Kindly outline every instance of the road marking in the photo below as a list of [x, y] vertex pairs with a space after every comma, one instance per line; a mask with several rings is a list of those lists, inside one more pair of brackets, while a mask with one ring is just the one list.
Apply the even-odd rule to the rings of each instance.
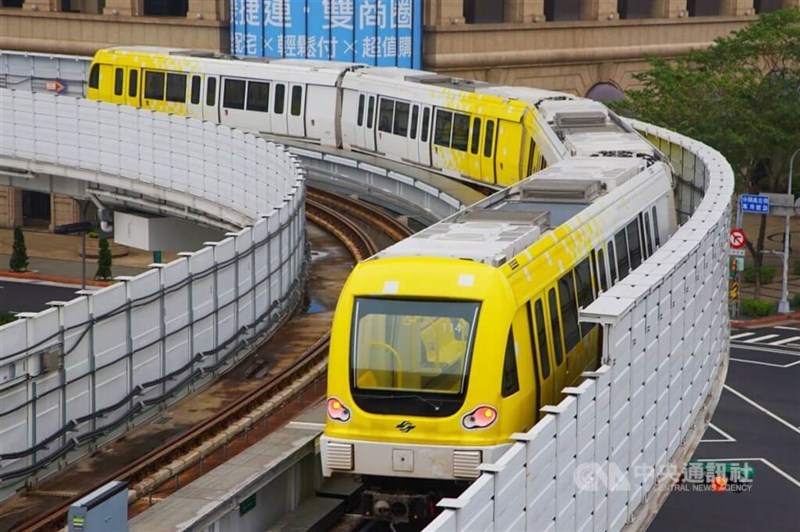
[[729, 360], [734, 361], [745, 363], [760, 365], [779, 368], [784, 369], [792, 367], [796, 365], [800, 364], [800, 360], [790, 363], [781, 365], [772, 363], [749, 360], [730, 357]]
[[789, 347], [777, 346], [771, 347], [752, 344], [744, 344], [732, 343], [731, 348], [735, 349], [753, 351], [764, 352], [783, 355], [796, 356], [800, 356], [800, 352], [793, 348]]
[[794, 342], [800, 340], [800, 336], [795, 336], [788, 338], [779, 340], [771, 342], [770, 341], [768, 345], [772, 345], [777, 346]]
[[723, 436], [726, 439], [715, 439], [707, 440], [701, 439], [699, 443], [719, 443], [736, 442], [736, 439], [735, 439], [727, 433], [712, 423], [709, 423], [709, 426], [714, 430]]
[[739, 333], [730, 337], [730, 340], [734, 340], [754, 335], [756, 333], [750, 332], [746, 332], [742, 333]]
[[773, 328], [777, 329], [788, 330], [796, 331], [800, 331], [800, 328], [796, 327], [784, 326], [774, 326]]
[[800, 482], [768, 460], [764, 458], [719, 458], [717, 459], [699, 459], [696, 461], [705, 462], [729, 462], [752, 461], [760, 461], [772, 469], [777, 473], [782, 476], [797, 487], [800, 488]]
[[779, 336], [778, 334], [768, 334], [763, 336], [752, 338], [739, 342], [741, 343], [745, 343], [749, 344], [752, 343], [756, 343], [773, 338], [775, 338]]
[[741, 393], [735, 390], [726, 384], [722, 386], [727, 390], [746, 402], [774, 419], [789, 428], [796, 433], [800, 435], [800, 429], [799, 429], [782, 418], [773, 413], [769, 410], [763, 407], [751, 399], [750, 399]]

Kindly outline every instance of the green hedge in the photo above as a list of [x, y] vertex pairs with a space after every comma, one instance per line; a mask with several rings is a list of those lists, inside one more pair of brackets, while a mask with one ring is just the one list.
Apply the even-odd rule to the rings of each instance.
[[747, 299], [741, 300], [741, 311], [743, 315], [753, 317], [768, 316], [775, 308], [775, 302]]
[[5, 325], [3, 324], [9, 323], [16, 320], [17, 319], [15, 315], [10, 313], [4, 312], [0, 312], [0, 325]]
[[792, 295], [789, 299], [790, 306], [795, 309], [800, 308], [800, 293], [797, 293]]
[[[772, 282], [774, 278], [777, 270], [773, 267], [767, 266], [761, 266], [760, 270], [761, 272], [761, 284], [768, 284]], [[743, 273], [745, 281], [749, 283], [755, 283], [755, 269], [752, 265], [744, 268]]]

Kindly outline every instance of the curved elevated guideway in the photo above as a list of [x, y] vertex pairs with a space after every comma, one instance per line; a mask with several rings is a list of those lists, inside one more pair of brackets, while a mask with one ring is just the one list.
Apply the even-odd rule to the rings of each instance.
[[[36, 468], [89, 442], [97, 433], [118, 434], [133, 414], [174, 395], [180, 383], [216, 368], [234, 355], [236, 345], [274, 323], [258, 321], [286, 309], [306, 263], [302, 225], [303, 170], [284, 148], [228, 128], [114, 106], [2, 90], [2, 111], [14, 120], [13, 132], [3, 136], [0, 166], [24, 171], [44, 171], [82, 179], [98, 190], [131, 191], [158, 204], [170, 204], [244, 229], [209, 247], [132, 279], [0, 328], [0, 425], [3, 490], [18, 487], [7, 480], [21, 479]], [[459, 498], [442, 500], [443, 512], [430, 529], [498, 528], [539, 530], [552, 527], [620, 530], [626, 525], [639, 528], [659, 506], [671, 479], [660, 474], [671, 465], [684, 463], [708, 423], [724, 380], [728, 351], [727, 326], [726, 247], [733, 179], [730, 167], [716, 151], [683, 136], [645, 124], [632, 123], [672, 162], [678, 182], [676, 207], [685, 222], [665, 244], [630, 275], [581, 311], [581, 318], [603, 326], [603, 366], [591, 374], [528, 433], [516, 435], [516, 444], [495, 464], [481, 466], [483, 473]], [[259, 484], [250, 479], [198, 512], [186, 525], [204, 528], [224, 518], [233, 527], [237, 512], [222, 511], [224, 506], [270, 489], [271, 476]], [[296, 148], [308, 160], [326, 160], [333, 180], [338, 169], [364, 166], [332, 153]], [[202, 177], [188, 175], [188, 141], [193, 137], [204, 145]], [[574, 481], [589, 463], [591, 486]], [[389, 178], [391, 173], [368, 164], [365, 173]], [[60, 143], [61, 131], [69, 131], [73, 141]], [[314, 453], [303, 439], [303, 452]]]

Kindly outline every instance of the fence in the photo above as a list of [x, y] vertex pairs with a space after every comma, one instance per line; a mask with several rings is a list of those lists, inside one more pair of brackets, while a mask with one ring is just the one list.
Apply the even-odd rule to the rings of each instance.
[[146, 418], [157, 406], [177, 401], [192, 386], [202, 385], [230, 363], [248, 342], [270, 330], [300, 301], [308, 263], [304, 218], [305, 172], [285, 149], [257, 137], [206, 122], [67, 97], [0, 89], [0, 112], [5, 123], [0, 131], [0, 165], [79, 177], [99, 186], [113, 186], [149, 196], [183, 209], [206, 210], [224, 226], [234, 223], [242, 228], [223, 239], [135, 277], [0, 327], [0, 500], [33, 473], [71, 461], [100, 440], [110, 439]]
[[727, 278], [726, 250], [729, 225], [729, 204], [733, 191], [733, 171], [720, 154], [699, 143], [660, 128], [641, 123], [633, 124], [669, 157], [682, 184], [677, 207], [691, 213], [691, 217], [658, 251], [633, 273], [580, 312], [583, 320], [602, 324], [604, 364], [578, 387], [566, 389], [567, 397], [555, 407], [545, 407], [546, 416], [527, 433], [515, 435], [516, 444], [495, 464], [481, 466], [483, 473], [458, 499], [445, 499], [439, 504], [446, 510], [425, 530], [620, 530], [628, 523], [646, 521], [646, 500], [659, 497], [674, 480], [674, 474], [704, 430], [718, 398], [724, 378], [728, 351]]

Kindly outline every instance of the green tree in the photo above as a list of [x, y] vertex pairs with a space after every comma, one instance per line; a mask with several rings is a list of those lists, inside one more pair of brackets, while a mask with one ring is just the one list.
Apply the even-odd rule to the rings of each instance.
[[14, 228], [12, 251], [9, 265], [11, 270], [15, 272], [22, 272], [27, 271], [29, 263], [26, 246], [22, 227], [18, 226]]
[[112, 273], [111, 269], [112, 263], [112, 254], [107, 238], [100, 238], [99, 243], [98, 268], [94, 279], [106, 280], [112, 278]]
[[[791, 8], [764, 15], [745, 28], [715, 41], [713, 46], [706, 50], [698, 50], [672, 61], [650, 57], [651, 69], [635, 76], [642, 84], [642, 89], [627, 92], [628, 98], [615, 105], [617, 112], [674, 130], [712, 146], [724, 155], [735, 172], [737, 193], [754, 193], [765, 191], [785, 192], [789, 158], [800, 143], [800, 8]], [[750, 238], [747, 244], [755, 260], [755, 272], [761, 272], [767, 216], [762, 215], [758, 235], [754, 242]], [[759, 297], [761, 276], [757, 276], [755, 298]], [[800, 180], [796, 179], [794, 189], [800, 191]]]

